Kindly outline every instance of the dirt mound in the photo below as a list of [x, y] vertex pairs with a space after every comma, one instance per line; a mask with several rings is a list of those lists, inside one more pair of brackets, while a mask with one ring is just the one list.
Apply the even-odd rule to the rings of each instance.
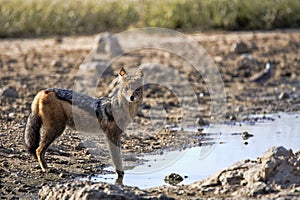
[[135, 187], [131, 187], [108, 184], [109, 183], [98, 183], [94, 184], [86, 182], [74, 182], [66, 186], [64, 185], [56, 185], [55, 187], [45, 186], [40, 190], [39, 195], [39, 199], [43, 200], [54, 199], [80, 199], [84, 200], [101, 199], [123, 200], [128, 199], [141, 199], [164, 200], [174, 199], [163, 194], [155, 196], [148, 192], [143, 190], [141, 190]]

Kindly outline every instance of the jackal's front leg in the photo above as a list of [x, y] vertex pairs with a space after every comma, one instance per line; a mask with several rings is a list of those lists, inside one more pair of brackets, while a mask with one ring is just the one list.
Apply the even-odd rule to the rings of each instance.
[[108, 139], [108, 143], [110, 155], [114, 166], [115, 166], [116, 174], [117, 172], [118, 177], [116, 181], [118, 183], [122, 184], [123, 179], [124, 175], [124, 173], [122, 161], [121, 152], [120, 143], [119, 141], [115, 143], [115, 142], [110, 141], [109, 137]]

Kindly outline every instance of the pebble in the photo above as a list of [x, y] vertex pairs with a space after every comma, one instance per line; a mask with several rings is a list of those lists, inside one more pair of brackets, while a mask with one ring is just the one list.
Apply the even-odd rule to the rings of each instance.
[[239, 54], [248, 53], [252, 52], [251, 51], [251, 49], [245, 42], [241, 41], [240, 42], [234, 43], [231, 48], [231, 52], [232, 51]]
[[242, 135], [243, 140], [247, 140], [249, 138], [254, 136], [254, 135], [249, 133], [246, 131], [247, 132], [243, 132]]
[[61, 178], [66, 178], [67, 177], [66, 174], [62, 173], [60, 173], [59, 176]]
[[10, 165], [9, 164], [7, 161], [2, 161], [2, 166], [6, 168]]
[[242, 186], [246, 186], [247, 185], [247, 181], [243, 180], [240, 182], [241, 187]]
[[181, 175], [174, 173], [172, 173], [170, 174], [166, 176], [165, 176], [164, 180], [165, 182], [170, 184], [172, 185], [176, 185], [181, 182], [183, 181], [183, 177]]
[[100, 33], [96, 38], [96, 42], [97, 52], [99, 54], [108, 54], [112, 57], [115, 57], [122, 54], [123, 52], [122, 48], [121, 47], [117, 38], [115, 35], [109, 32], [102, 32], [104, 33]]
[[181, 189], [182, 190], [179, 190], [175, 193], [178, 195], [182, 195], [186, 192], [185, 191]]
[[280, 100], [287, 99], [291, 96], [286, 92], [281, 92], [279, 96], [278, 97]]
[[203, 118], [200, 117], [196, 119], [196, 123], [200, 126], [204, 126], [208, 125], [208, 121], [207, 123]]
[[85, 148], [85, 147], [84, 143], [80, 142], [75, 148], [75, 150], [84, 150]]
[[54, 60], [51, 62], [51, 66], [58, 67], [60, 67], [64, 64], [60, 61], [56, 61]]
[[243, 112], [244, 110], [243, 106], [239, 106], [237, 107], [236, 107], [235, 111], [238, 112]]
[[159, 200], [169, 199], [171, 198], [166, 195], [164, 194], [159, 194], [157, 197]]
[[15, 88], [11, 87], [5, 87], [1, 89], [0, 92], [0, 96], [12, 98], [18, 98], [19, 96], [19, 95]]
[[231, 120], [229, 121], [236, 121], [237, 119], [235, 115], [230, 115], [229, 119]]
[[59, 36], [55, 37], [55, 43], [58, 44], [62, 44], [63, 42], [63, 37], [62, 36]]
[[17, 179], [16, 178], [13, 182], [14, 184], [18, 184], [22, 182], [21, 181]]
[[8, 116], [10, 118], [14, 118], [15, 117], [15, 113], [11, 112], [13, 113], [9, 113]]
[[250, 191], [250, 196], [254, 196], [258, 194], [264, 194], [266, 190], [266, 184], [263, 182], [258, 182], [254, 183], [252, 187], [254, 188]]

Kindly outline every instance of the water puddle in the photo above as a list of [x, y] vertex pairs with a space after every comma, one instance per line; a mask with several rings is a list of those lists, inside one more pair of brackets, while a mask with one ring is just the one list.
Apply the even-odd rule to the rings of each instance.
[[[124, 184], [138, 187], [142, 189], [165, 185], [164, 179], [166, 175], [173, 173], [178, 173], [185, 179], [179, 184], [188, 184], [208, 177], [237, 161], [248, 159], [255, 159], [260, 156], [268, 149], [273, 146], [282, 146], [293, 149], [294, 152], [300, 149], [300, 113], [294, 114], [279, 113], [275, 115], [257, 116], [253, 116], [241, 123], [231, 124], [221, 124], [211, 125], [203, 129], [202, 133], [206, 135], [209, 139], [210, 143], [199, 147], [195, 147], [179, 151], [166, 152], [161, 155], [146, 155], [138, 158], [143, 160], [143, 165], [137, 165], [133, 167], [125, 172]], [[115, 174], [108, 174], [106, 175], [99, 175], [93, 176], [90, 180], [96, 182], [102, 181], [114, 184]], [[254, 136], [251, 137], [243, 137], [244, 131]], [[189, 131], [193, 131], [191, 127]]]

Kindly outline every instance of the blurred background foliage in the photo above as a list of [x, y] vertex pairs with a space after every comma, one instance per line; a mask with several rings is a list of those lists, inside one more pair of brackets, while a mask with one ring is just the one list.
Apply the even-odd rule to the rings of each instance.
[[0, 0], [0, 37], [19, 37], [56, 35], [91, 34], [106, 31], [119, 32], [130, 28], [134, 28], [150, 26], [177, 29], [184, 31], [209, 30], [213, 29], [232, 30], [264, 30], [282, 28], [300, 28], [300, 0], [163, 0], [159, 1], [149, 0], [124, 0], [120, 1], [114, 0]]

